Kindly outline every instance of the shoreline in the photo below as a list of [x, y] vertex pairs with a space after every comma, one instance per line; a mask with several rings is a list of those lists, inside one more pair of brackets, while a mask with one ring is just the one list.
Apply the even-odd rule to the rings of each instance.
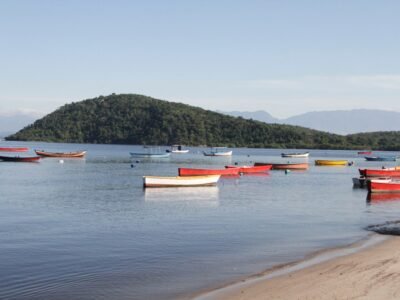
[[[301, 260], [278, 265], [256, 274], [251, 275], [219, 287], [216, 287], [193, 294], [186, 298], [197, 300], [226, 299], [342, 299], [352, 298], [359, 289], [365, 292], [367, 282], [361, 281], [357, 290], [357, 282], [354, 282], [354, 274], [341, 270], [343, 266], [348, 264], [350, 269], [355, 268], [353, 260], [358, 263], [359, 268], [360, 274], [369, 275], [373, 277], [374, 273], [381, 273], [380, 267], [385, 266], [385, 261], [398, 262], [392, 257], [398, 255], [399, 265], [394, 265], [400, 272], [400, 237], [391, 236], [372, 233], [365, 238], [351, 244], [341, 247], [330, 248], [311, 253]], [[352, 295], [344, 294], [340, 295], [340, 290], [345, 282], [352, 282]], [[395, 282], [399, 286], [398, 295], [394, 299], [400, 299], [400, 279]], [[321, 284], [326, 285], [329, 283], [329, 287], [321, 288]], [[382, 266], [378, 263], [383, 260]], [[386, 296], [379, 299], [388, 299]], [[374, 265], [369, 267], [364, 265]]]

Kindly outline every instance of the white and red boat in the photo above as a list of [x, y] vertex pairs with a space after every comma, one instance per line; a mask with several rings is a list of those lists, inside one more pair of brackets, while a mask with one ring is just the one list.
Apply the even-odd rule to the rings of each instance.
[[178, 176], [174, 177], [172, 176], [168, 176], [164, 177], [160, 176], [143, 176], [143, 183], [144, 187], [183, 187], [206, 186], [211, 186], [216, 185], [221, 175], [209, 175], [207, 176], [184, 176], [186, 177]]

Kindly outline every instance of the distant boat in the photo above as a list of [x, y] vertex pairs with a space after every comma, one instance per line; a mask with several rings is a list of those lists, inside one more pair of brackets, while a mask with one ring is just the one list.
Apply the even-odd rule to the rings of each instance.
[[189, 152], [189, 149], [183, 149], [183, 146], [181, 145], [172, 145], [171, 148], [171, 150], [167, 150], [165, 151], [170, 152], [176, 154], [184, 154]]
[[6, 156], [0, 156], [0, 160], [10, 162], [37, 162], [39, 161], [41, 157], [40, 156], [28, 157], [12, 156], [14, 157]]
[[203, 154], [206, 156], [232, 156], [232, 151], [230, 150], [224, 150], [228, 148], [224, 147], [215, 147], [208, 151], [203, 151]]
[[346, 160], [315, 160], [315, 165], [320, 166], [346, 166], [348, 163], [348, 161]]
[[216, 185], [221, 175], [210, 175], [208, 176], [187, 176], [183, 177], [181, 176], [171, 177], [149, 176], [143, 176], [143, 183], [144, 187], [184, 187], [205, 186], [209, 186]]
[[250, 173], [261, 173], [266, 172], [272, 168], [272, 165], [253, 166], [237, 166], [227, 165], [229, 166], [225, 166], [225, 168], [230, 169], [239, 167], [239, 173], [247, 174]]
[[142, 158], [167, 158], [169, 157], [171, 153], [169, 152], [162, 152], [159, 147], [145, 146], [144, 148], [148, 150], [141, 152], [130, 152], [131, 157]]
[[26, 152], [30, 149], [26, 147], [0, 147], [0, 151], [5, 152]]
[[372, 153], [372, 151], [360, 151], [356, 153], [359, 155], [371, 155]]
[[285, 158], [308, 158], [309, 156], [309, 152], [304, 152], [306, 153], [281, 153], [281, 156]]
[[86, 151], [67, 152], [49, 152], [42, 150], [35, 150], [35, 153], [40, 156], [47, 157], [54, 157], [73, 158], [80, 158], [85, 156], [86, 152]]
[[237, 168], [216, 169], [206, 169], [186, 168], [178, 168], [179, 177], [180, 176], [189, 176], [210, 175], [239, 175], [240, 167], [235, 167]]
[[272, 169], [275, 170], [305, 170], [309, 168], [309, 164], [307, 163], [267, 163], [258, 162], [254, 163], [254, 166], [259, 166], [272, 165]]
[[395, 156], [367, 156], [364, 158], [368, 161], [396, 161], [397, 159], [397, 157]]

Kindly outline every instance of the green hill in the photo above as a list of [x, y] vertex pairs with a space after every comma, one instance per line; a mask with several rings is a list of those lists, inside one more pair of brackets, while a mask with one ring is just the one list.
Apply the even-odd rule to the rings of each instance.
[[366, 148], [369, 144], [367, 138], [355, 136], [347, 137], [289, 125], [266, 124], [262, 122], [229, 116], [179, 103], [169, 102], [135, 94], [124, 94], [118, 95], [112, 94], [65, 105], [18, 132], [5, 138], [9, 140], [84, 143], [130, 144], [165, 145], [175, 144], [242, 147], [309, 148], [329, 149], [360, 148]]

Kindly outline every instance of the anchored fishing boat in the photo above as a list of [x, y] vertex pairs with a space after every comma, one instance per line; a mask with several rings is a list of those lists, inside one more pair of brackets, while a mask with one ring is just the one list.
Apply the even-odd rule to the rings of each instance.
[[394, 168], [388, 168], [384, 169], [359, 169], [359, 172], [361, 176], [370, 177], [400, 177], [400, 169]]
[[308, 158], [309, 156], [309, 152], [304, 152], [306, 153], [281, 153], [281, 156], [285, 158]]
[[346, 160], [315, 160], [315, 165], [320, 166], [346, 166], [348, 163], [348, 161]]
[[268, 163], [256, 162], [255, 164], [254, 162], [254, 166], [259, 166], [272, 165], [272, 170], [305, 170], [309, 168], [309, 164], [307, 163]]
[[30, 149], [26, 147], [0, 147], [0, 151], [5, 152], [26, 152]]
[[230, 169], [235, 168], [239, 168], [239, 173], [245, 174], [254, 173], [262, 173], [266, 172], [272, 168], [272, 165], [253, 166], [237, 166], [227, 165], [229, 166], [225, 166], [225, 168]]
[[225, 150], [228, 148], [224, 147], [215, 147], [208, 151], [209, 152], [203, 151], [203, 154], [206, 156], [218, 156], [216, 157], [223, 156], [232, 156], [232, 151], [230, 150]]
[[49, 152], [42, 150], [35, 150], [35, 153], [40, 156], [47, 157], [53, 157], [72, 158], [81, 158], [85, 156], [86, 152], [86, 151], [65, 152]]
[[165, 151], [170, 152], [176, 154], [184, 154], [189, 152], [189, 149], [183, 149], [183, 146], [181, 145], [172, 145], [171, 148], [171, 150], [167, 150]]
[[184, 187], [205, 186], [209, 186], [216, 185], [221, 175], [209, 175], [207, 176], [186, 176], [184, 177], [180, 176], [172, 177], [150, 176], [143, 176], [143, 183], [144, 187]]
[[39, 161], [41, 157], [40, 156], [28, 157], [12, 156], [14, 157], [8, 156], [0, 156], [0, 160], [10, 162], [37, 162]]
[[240, 170], [239, 166], [235, 168], [217, 169], [206, 169], [186, 168], [178, 168], [178, 172], [179, 176], [190, 176], [211, 175], [221, 175], [230, 176], [239, 175]]
[[395, 156], [367, 156], [364, 158], [368, 161], [396, 161], [398, 158]]

